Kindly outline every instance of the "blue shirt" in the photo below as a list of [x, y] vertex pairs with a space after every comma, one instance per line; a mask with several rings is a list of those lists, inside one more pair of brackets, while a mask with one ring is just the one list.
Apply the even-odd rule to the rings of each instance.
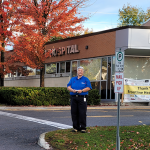
[[[68, 86], [66, 87], [71, 86], [72, 89], [77, 90], [81, 90], [87, 87], [90, 87], [88, 88], [92, 89], [90, 81], [87, 77], [83, 76], [82, 77], [78, 79], [77, 75], [76, 77], [71, 78], [68, 84], [66, 85]], [[80, 93], [76, 93], [70, 92], [70, 95], [78, 95], [76, 94], [81, 95], [88, 95], [88, 92], [83, 92], [79, 94]]]

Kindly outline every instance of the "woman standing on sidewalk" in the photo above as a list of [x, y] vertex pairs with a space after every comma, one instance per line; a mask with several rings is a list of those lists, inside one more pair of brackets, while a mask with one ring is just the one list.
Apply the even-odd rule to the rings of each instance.
[[73, 125], [74, 130], [73, 128], [72, 132], [82, 131], [80, 132], [85, 133], [86, 131], [86, 120], [87, 104], [88, 92], [91, 88], [92, 89], [90, 81], [87, 77], [83, 76], [84, 70], [84, 68], [80, 66], [80, 67], [77, 68], [77, 76], [72, 78], [71, 79], [67, 85], [67, 89], [70, 91], [71, 99], [71, 113]]

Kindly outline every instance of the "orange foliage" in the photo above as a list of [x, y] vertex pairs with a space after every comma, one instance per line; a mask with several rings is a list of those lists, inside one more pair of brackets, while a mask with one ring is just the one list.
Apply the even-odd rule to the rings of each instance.
[[[5, 51], [5, 46], [10, 40], [14, 44], [14, 48], [13, 55], [10, 55], [4, 62], [0, 62], [0, 76], [10, 72], [10, 69], [15, 70], [17, 66], [12, 66], [17, 62], [23, 62], [23, 64], [32, 68], [42, 69], [42, 77], [43, 75], [43, 69], [46, 58], [51, 56], [49, 51], [45, 51], [45, 46], [43, 45], [53, 37], [60, 37], [65, 38], [71, 36], [70, 32], [71, 33], [83, 30], [81, 23], [88, 18], [79, 15], [78, 9], [83, 6], [86, 0], [4, 0], [0, 0], [0, 51]], [[44, 84], [40, 82], [40, 86]], [[43, 78], [42, 81], [43, 83]]]
[[[12, 5], [11, 0], [0, 0], [0, 52], [5, 52], [5, 47], [8, 43], [9, 42], [11, 41], [12, 35], [12, 27], [14, 23], [13, 24], [12, 20], [14, 13], [13, 14], [14, 10], [15, 7]], [[10, 72], [9, 67], [9, 65], [7, 61], [3, 62], [1, 62], [2, 61], [4, 61], [4, 59], [0, 59], [0, 75], [2, 77], [3, 77], [5, 73], [6, 74]]]
[[42, 68], [47, 57], [50, 57], [50, 52], [45, 52], [45, 49], [44, 44], [51, 38], [55, 36], [56, 37], [60, 37], [60, 36], [64, 38], [72, 35], [69, 34], [73, 32], [73, 31], [77, 31], [82, 30], [82, 26], [83, 25], [79, 24], [88, 18], [77, 15], [78, 13], [78, 8], [82, 5], [84, 4], [85, 0], [59, 0], [61, 1], [55, 0], [44, 0], [40, 1], [36, 0], [13, 0], [15, 5], [15, 3], [20, 3], [19, 7], [17, 7], [16, 12], [16, 17], [18, 21], [18, 22], [15, 23], [17, 24], [14, 29], [18, 32], [20, 32], [21, 36], [14, 38], [13, 43], [15, 44], [14, 49], [15, 55], [11, 56], [11, 62], [14, 61], [18, 61], [23, 62], [28, 66], [32, 68]]

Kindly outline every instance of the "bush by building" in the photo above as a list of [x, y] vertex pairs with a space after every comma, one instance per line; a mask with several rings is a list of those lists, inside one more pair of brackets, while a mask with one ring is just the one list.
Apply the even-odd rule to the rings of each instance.
[[[0, 103], [3, 104], [11, 105], [16, 106], [23, 106], [21, 105], [27, 106], [31, 105], [38, 106], [47, 106], [51, 105], [58, 106], [65, 106], [70, 105], [70, 95], [68, 90], [66, 89], [68, 88], [56, 87], [0, 87]], [[94, 90], [89, 91], [88, 105], [96, 105], [100, 104], [100, 98], [99, 91], [94, 89]]]

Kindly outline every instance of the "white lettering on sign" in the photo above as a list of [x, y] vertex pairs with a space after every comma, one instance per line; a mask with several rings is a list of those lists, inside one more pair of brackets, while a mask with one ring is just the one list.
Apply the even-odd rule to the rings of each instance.
[[124, 77], [122, 72], [116, 72], [115, 75], [115, 93], [123, 93], [124, 81]]
[[70, 54], [79, 53], [80, 52], [77, 47], [77, 45], [70, 45], [70, 46], [55, 48], [46, 50], [48, 51], [52, 51], [51, 54], [51, 56], [61, 56], [66, 54]]

